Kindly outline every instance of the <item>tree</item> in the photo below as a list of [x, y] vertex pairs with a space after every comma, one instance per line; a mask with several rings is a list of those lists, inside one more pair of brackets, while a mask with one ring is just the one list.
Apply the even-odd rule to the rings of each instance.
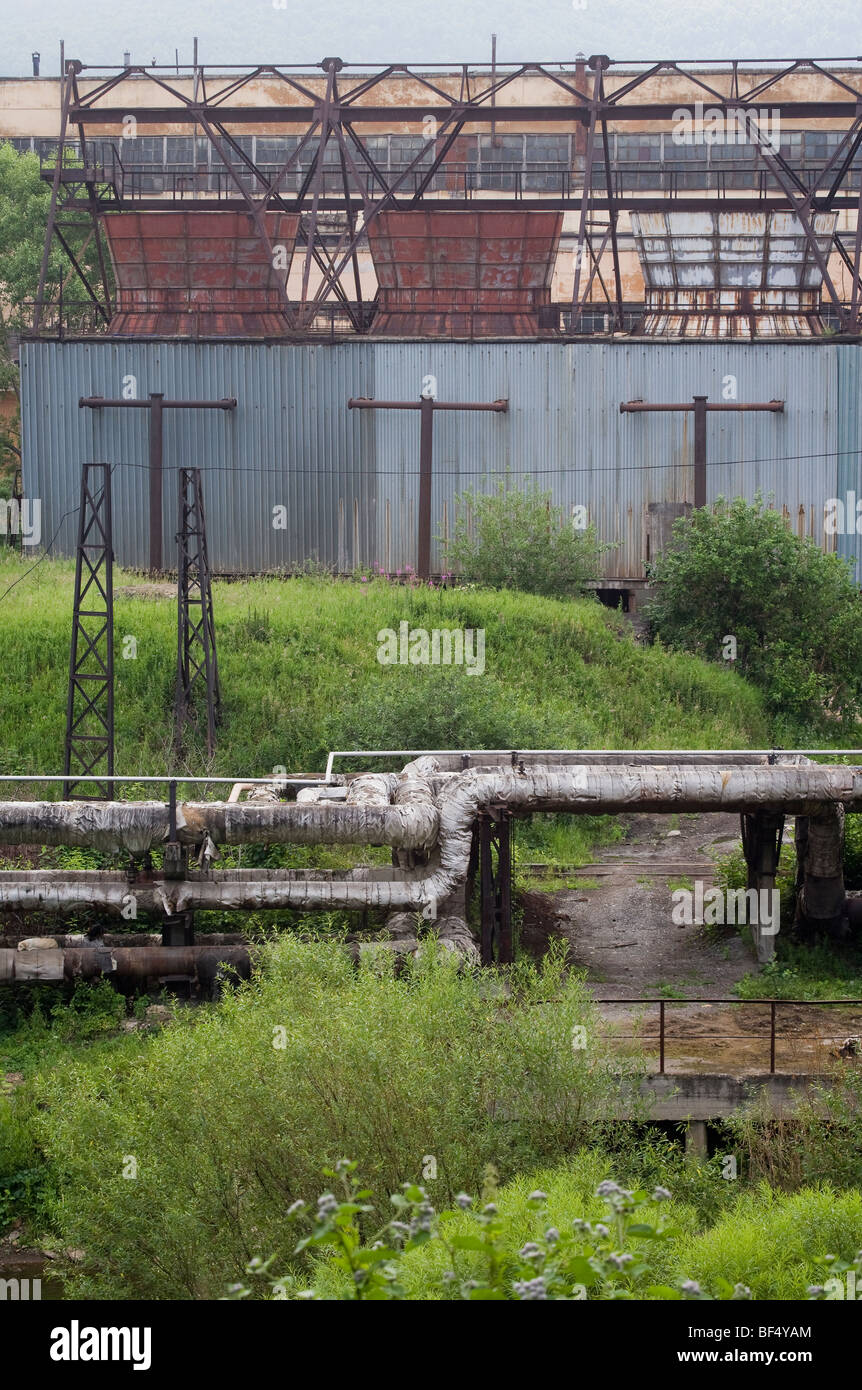
[[[598, 577], [601, 551], [593, 526], [578, 529], [564, 517], [562, 508], [552, 505], [551, 494], [530, 486], [521, 491], [501, 481], [491, 495], [468, 491], [455, 498], [459, 507], [454, 536], [447, 548], [447, 562], [468, 579], [493, 588], [508, 588], [555, 597], [570, 597], [583, 594], [589, 581]], [[465, 510], [473, 517], [470, 526]]]
[[862, 602], [848, 562], [838, 555], [824, 553], [813, 541], [793, 535], [778, 512], [765, 506], [760, 496], [751, 504], [740, 497], [729, 503], [722, 499], [675, 522], [672, 544], [648, 569], [655, 596], [647, 612], [652, 633], [671, 647], [682, 648], [712, 660], [733, 660], [741, 673], [763, 689], [776, 722], [776, 740], [826, 730], [836, 733], [836, 724], [855, 724], [862, 712]]
[[[50, 186], [40, 177], [39, 158], [33, 153], [19, 153], [8, 143], [0, 142], [0, 320], [0, 393], [18, 392], [18, 372], [15, 347], [18, 335], [27, 329], [32, 319], [32, 306], [37, 296], [51, 194]], [[0, 422], [0, 491], [6, 478], [7, 485], [20, 461], [17, 418]], [[51, 246], [46, 277], [46, 299], [56, 303], [63, 283], [77, 279], [59, 244]], [[79, 260], [94, 277], [97, 272], [98, 259], [95, 239], [83, 228], [66, 230], [67, 239]], [[69, 298], [83, 300], [82, 291], [71, 291]]]

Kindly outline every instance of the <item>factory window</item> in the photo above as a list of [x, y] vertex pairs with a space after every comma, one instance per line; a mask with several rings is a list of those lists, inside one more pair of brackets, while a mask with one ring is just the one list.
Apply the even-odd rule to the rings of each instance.
[[127, 139], [119, 141], [120, 152], [122, 160], [125, 165], [140, 165], [155, 166], [161, 169], [164, 165], [164, 152], [165, 136], [148, 136], [139, 134], [133, 139]]
[[168, 136], [165, 141], [166, 151], [166, 165], [170, 168], [192, 169], [194, 156], [194, 136]]
[[525, 139], [525, 150], [527, 164], [540, 163], [559, 163], [564, 167], [568, 167], [570, 142], [568, 135], [542, 135], [526, 134]]
[[297, 141], [295, 137], [289, 139], [257, 136], [255, 143], [255, 157], [258, 164], [264, 167], [270, 165], [275, 169], [283, 163], [291, 149], [295, 148]]

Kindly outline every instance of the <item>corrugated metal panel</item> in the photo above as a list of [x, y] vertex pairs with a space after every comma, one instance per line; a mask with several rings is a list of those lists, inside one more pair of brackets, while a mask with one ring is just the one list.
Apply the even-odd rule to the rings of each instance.
[[848, 344], [835, 345], [838, 359], [839, 393], [841, 404], [838, 435], [837, 483], [836, 492], [829, 497], [844, 504], [844, 530], [836, 536], [838, 552], [854, 561], [857, 582], [862, 583], [862, 535], [855, 527], [862, 527], [862, 515], [857, 516], [857, 506], [862, 513], [862, 410], [859, 405], [862, 394], [862, 353], [858, 347]]
[[299, 227], [299, 214], [271, 213], [265, 218], [270, 242], [282, 249], [284, 264], [280, 278], [249, 214], [229, 212], [118, 212], [102, 219], [117, 283], [117, 306], [108, 331], [114, 336], [143, 337], [173, 336], [204, 337], [280, 337], [290, 332], [279, 291], [279, 279], [283, 290]]
[[[739, 401], [786, 400], [785, 414], [721, 414], [708, 417], [708, 497], [762, 494], [788, 513], [795, 528], [823, 540], [823, 504], [837, 492], [839, 449], [859, 449], [859, 349], [850, 345], [698, 342], [475, 343], [361, 341], [332, 346], [210, 343], [25, 343], [21, 351], [25, 493], [42, 499], [43, 537], [49, 541], [67, 511], [54, 549], [73, 551], [81, 464], [89, 460], [115, 463], [115, 550], [120, 563], [144, 567], [147, 561], [147, 421], [144, 411], [79, 411], [80, 395], [120, 396], [132, 375], [140, 397], [158, 389], [173, 398], [238, 398], [236, 412], [165, 412], [165, 554], [176, 527], [175, 471], [178, 466], [202, 467], [212, 563], [221, 572], [245, 572], [296, 565], [313, 555], [343, 571], [366, 565], [393, 572], [416, 562], [419, 438], [418, 412], [347, 411], [350, 396], [417, 400], [427, 376], [435, 376], [439, 400], [488, 401], [508, 397], [509, 414], [439, 412], [435, 419], [433, 525], [435, 534], [452, 530], [456, 494], [469, 487], [489, 490], [497, 479], [533, 480], [570, 514], [583, 505], [611, 550], [606, 572], [615, 578], [643, 578], [650, 505], [693, 503], [693, 423], [690, 414], [619, 415], [621, 401], [683, 402], [700, 392], [717, 402], [734, 390]], [[286, 507], [286, 530], [273, 528], [273, 507]], [[859, 460], [844, 456], [844, 479]], [[839, 359], [845, 387], [839, 412]], [[434, 566], [442, 564], [441, 550], [434, 544]]]

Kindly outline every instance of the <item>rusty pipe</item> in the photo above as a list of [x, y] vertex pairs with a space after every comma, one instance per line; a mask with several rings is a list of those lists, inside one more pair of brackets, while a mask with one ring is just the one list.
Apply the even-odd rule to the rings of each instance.
[[42, 982], [51, 983], [105, 977], [114, 980], [140, 981], [168, 976], [187, 975], [204, 985], [212, 985], [222, 965], [230, 966], [243, 978], [249, 978], [254, 948], [241, 946], [215, 947], [198, 945], [182, 947], [151, 946], [131, 948], [90, 946], [70, 949], [0, 950], [0, 982]]

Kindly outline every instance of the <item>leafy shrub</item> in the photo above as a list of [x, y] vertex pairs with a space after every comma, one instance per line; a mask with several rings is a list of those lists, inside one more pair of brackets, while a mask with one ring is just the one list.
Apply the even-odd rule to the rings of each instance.
[[[508, 993], [486, 972], [460, 970], [447, 951], [428, 949], [396, 979], [389, 952], [373, 953], [356, 972], [345, 954], [332, 944], [300, 944], [287, 937], [268, 949], [263, 974], [215, 1007], [160, 1033], [134, 1058], [82, 1061], [46, 1080], [36, 1126], [59, 1189], [54, 1215], [62, 1242], [85, 1247], [91, 1262], [79, 1287], [93, 1295], [173, 1298], [218, 1296], [253, 1252], [263, 1251], [286, 1263], [295, 1248], [286, 1212], [293, 1201], [313, 1196], [323, 1167], [352, 1152], [377, 1193], [393, 1191], [407, 1174], [419, 1179], [429, 1157], [436, 1163], [435, 1198], [446, 1206], [463, 1187], [478, 1191], [486, 1165], [493, 1161], [505, 1178], [579, 1146], [619, 1085], [599, 1044], [573, 1049], [574, 1024], [591, 1026], [593, 1007], [555, 953], [538, 968], [523, 962], [508, 972]], [[124, 1155], [137, 1157], [137, 1180], [123, 1179]]]
[[125, 997], [116, 991], [108, 980], [84, 981], [79, 980], [73, 986], [68, 984], [50, 985], [35, 983], [14, 983], [0, 987], [0, 1034], [8, 1034], [17, 1029], [16, 1053], [23, 1049], [28, 1052], [28, 1042], [37, 1048], [45, 1043], [49, 1031], [53, 1041], [81, 1041], [115, 1031], [126, 1014]]
[[[494, 493], [482, 494], [469, 490], [455, 499], [461, 510], [457, 517], [454, 535], [447, 548], [447, 560], [464, 578], [494, 588], [507, 588], [559, 598], [583, 595], [588, 582], [598, 577], [602, 550], [593, 527], [577, 531], [564, 516], [562, 509], [551, 504], [551, 494], [529, 485], [523, 491], [499, 482]], [[470, 511], [472, 526], [468, 522], [464, 508]]]
[[845, 885], [848, 890], [857, 890], [862, 889], [862, 814], [851, 814], [845, 815], [844, 836], [844, 867]]
[[126, 1014], [126, 1004], [124, 996], [118, 993], [108, 980], [99, 980], [92, 983], [78, 982], [68, 1003], [61, 1001], [56, 1002], [50, 1012], [52, 1028], [66, 1041], [81, 1040], [115, 1031]]
[[451, 748], [546, 747], [558, 727], [550, 715], [526, 694], [518, 694], [487, 674], [474, 678], [458, 667], [393, 667], [380, 684], [363, 689], [354, 704], [340, 715], [335, 746], [385, 748]]
[[741, 498], [699, 509], [674, 523], [674, 542], [648, 569], [656, 593], [648, 612], [651, 629], [664, 643], [716, 661], [721, 659], [725, 637], [736, 637], [736, 668], [763, 690], [774, 719], [776, 740], [802, 738], [826, 729], [833, 735], [838, 721], [852, 724], [862, 712], [862, 629], [859, 593], [846, 560], [794, 535], [778, 512], [765, 508], [760, 497], [752, 504]]

